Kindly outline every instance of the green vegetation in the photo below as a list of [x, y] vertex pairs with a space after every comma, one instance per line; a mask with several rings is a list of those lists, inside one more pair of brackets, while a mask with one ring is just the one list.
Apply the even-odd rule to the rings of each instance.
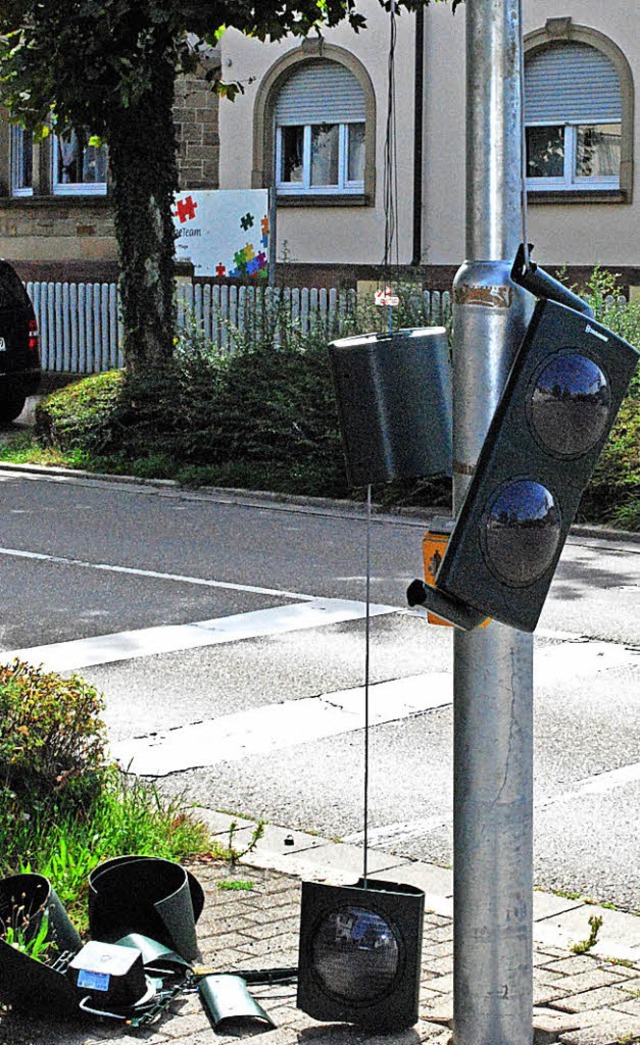
[[[636, 370], [613, 429], [582, 500], [580, 519], [621, 527], [626, 530], [640, 530], [640, 371]], [[621, 296], [618, 277], [599, 268], [595, 268], [587, 285], [586, 290], [597, 319], [640, 350], [640, 305], [636, 302], [627, 304]]]
[[[104, 703], [94, 688], [77, 675], [67, 679], [16, 660], [9, 666], [0, 666], [0, 876], [34, 872], [48, 877], [79, 930], [86, 928], [86, 898], [88, 873], [101, 861], [126, 853], [158, 856], [179, 861], [212, 850], [207, 828], [192, 816], [179, 799], [163, 800], [153, 786], [122, 773], [106, 757], [106, 732], [100, 717]], [[7, 941], [21, 947], [21, 923], [0, 925], [0, 932]], [[40, 932], [28, 946], [36, 947]]]
[[254, 887], [254, 883], [246, 879], [224, 879], [218, 883], [218, 889], [225, 891], [252, 891]]
[[588, 952], [596, 944], [599, 932], [603, 922], [603, 916], [591, 915], [588, 920], [590, 928], [589, 936], [583, 940], [575, 943], [570, 948], [573, 953], [578, 954], [583, 954]]
[[[230, 330], [236, 349], [225, 352], [191, 326], [176, 340], [173, 358], [161, 374], [145, 378], [119, 370], [93, 375], [52, 393], [37, 405], [34, 434], [8, 438], [0, 448], [0, 458], [18, 463], [54, 464], [145, 478], [173, 479], [186, 486], [220, 486], [329, 497], [349, 497], [327, 346], [338, 330], [319, 323], [311, 333], [303, 334], [298, 323], [277, 307], [245, 332]], [[447, 479], [420, 483], [394, 483], [373, 491], [377, 500], [388, 503], [448, 504], [451, 484]], [[408, 286], [396, 311], [395, 325], [421, 325], [427, 321], [417, 288]], [[371, 306], [341, 320], [341, 334], [360, 329], [386, 328], [386, 311]]]

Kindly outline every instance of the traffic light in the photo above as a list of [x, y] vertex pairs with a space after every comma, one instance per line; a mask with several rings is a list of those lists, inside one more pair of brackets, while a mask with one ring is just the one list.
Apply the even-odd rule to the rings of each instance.
[[474, 474], [433, 587], [415, 580], [407, 592], [410, 605], [422, 605], [469, 631], [488, 616], [524, 631], [534, 631], [567, 535], [576, 514], [581, 497], [612, 426], [640, 354], [634, 348], [592, 318], [591, 309], [536, 267], [523, 270], [519, 253], [511, 278], [537, 293], [548, 294], [556, 300], [539, 300], [516, 358], [481, 451]]
[[321, 882], [303, 882], [300, 925], [297, 1006], [318, 1021], [351, 1023], [382, 1033], [399, 1031], [414, 1025], [419, 1019], [419, 995], [425, 894], [419, 887], [361, 878], [355, 885], [332, 885]]

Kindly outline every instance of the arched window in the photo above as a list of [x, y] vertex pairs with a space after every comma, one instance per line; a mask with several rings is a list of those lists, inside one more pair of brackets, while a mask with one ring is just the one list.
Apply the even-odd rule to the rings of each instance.
[[276, 185], [278, 193], [362, 193], [364, 189], [365, 104], [362, 90], [354, 75], [345, 67], [324, 59], [305, 63], [288, 78], [278, 93], [275, 108], [276, 138]]
[[633, 95], [628, 83], [622, 83], [626, 64], [613, 43], [606, 49], [599, 45], [604, 38], [566, 20], [561, 20], [565, 30], [558, 37], [547, 31], [547, 38], [529, 49], [525, 59], [525, 118], [527, 186], [530, 193], [542, 192], [597, 199], [600, 193], [620, 198], [622, 192], [630, 193], [629, 168], [632, 152], [632, 119]]
[[291, 52], [272, 67], [262, 84], [256, 100], [254, 146], [254, 187], [275, 184], [279, 201], [305, 203], [368, 202], [374, 191], [375, 154], [375, 106], [372, 88], [368, 76], [351, 55], [341, 49], [325, 45], [316, 53], [304, 47]]

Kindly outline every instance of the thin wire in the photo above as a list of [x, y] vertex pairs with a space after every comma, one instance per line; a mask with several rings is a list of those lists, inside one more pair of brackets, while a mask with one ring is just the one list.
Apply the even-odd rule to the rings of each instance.
[[383, 167], [384, 171], [383, 192], [385, 223], [385, 236], [383, 265], [392, 264], [392, 254], [395, 244], [395, 261], [399, 264], [399, 248], [397, 235], [398, 227], [398, 177], [395, 76], [395, 57], [397, 33], [395, 0], [392, 0], [390, 11], [390, 37], [388, 63], [387, 113]]
[[[523, 244], [525, 266], [528, 271], [530, 267], [528, 224], [527, 175], [527, 151], [526, 130], [524, 116], [525, 90], [525, 71], [523, 38], [521, 31], [519, 44], [520, 52], [519, 58], [520, 74], [521, 118], [521, 166], [520, 177], [521, 181], [520, 202], [521, 240]], [[519, 26], [523, 27], [523, 0], [518, 0], [518, 6]]]
[[364, 685], [365, 712], [364, 743], [364, 786], [363, 817], [364, 821], [363, 840], [364, 844], [363, 861], [363, 886], [367, 889], [368, 865], [368, 831], [369, 809], [369, 767], [370, 763], [369, 742], [369, 693], [370, 671], [370, 603], [371, 571], [371, 483], [367, 488], [366, 547], [365, 621], [365, 662]]

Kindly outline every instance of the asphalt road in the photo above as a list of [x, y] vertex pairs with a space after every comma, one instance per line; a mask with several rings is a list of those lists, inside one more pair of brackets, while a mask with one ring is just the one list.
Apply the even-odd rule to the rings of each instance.
[[[4, 658], [17, 653], [62, 671], [79, 670], [103, 691], [113, 751], [124, 762], [205, 805], [358, 841], [362, 831], [365, 521], [362, 512], [179, 491], [168, 485], [151, 486], [0, 471], [0, 645]], [[640, 831], [637, 814], [640, 793], [640, 543], [575, 536], [567, 545], [536, 638], [536, 795], [535, 881], [541, 887], [581, 893], [631, 909], [640, 909]], [[421, 614], [405, 609], [406, 582], [420, 575], [423, 519], [376, 516], [372, 525], [371, 578], [371, 844], [440, 864], [451, 863], [452, 745], [451, 629], [427, 627]]]

